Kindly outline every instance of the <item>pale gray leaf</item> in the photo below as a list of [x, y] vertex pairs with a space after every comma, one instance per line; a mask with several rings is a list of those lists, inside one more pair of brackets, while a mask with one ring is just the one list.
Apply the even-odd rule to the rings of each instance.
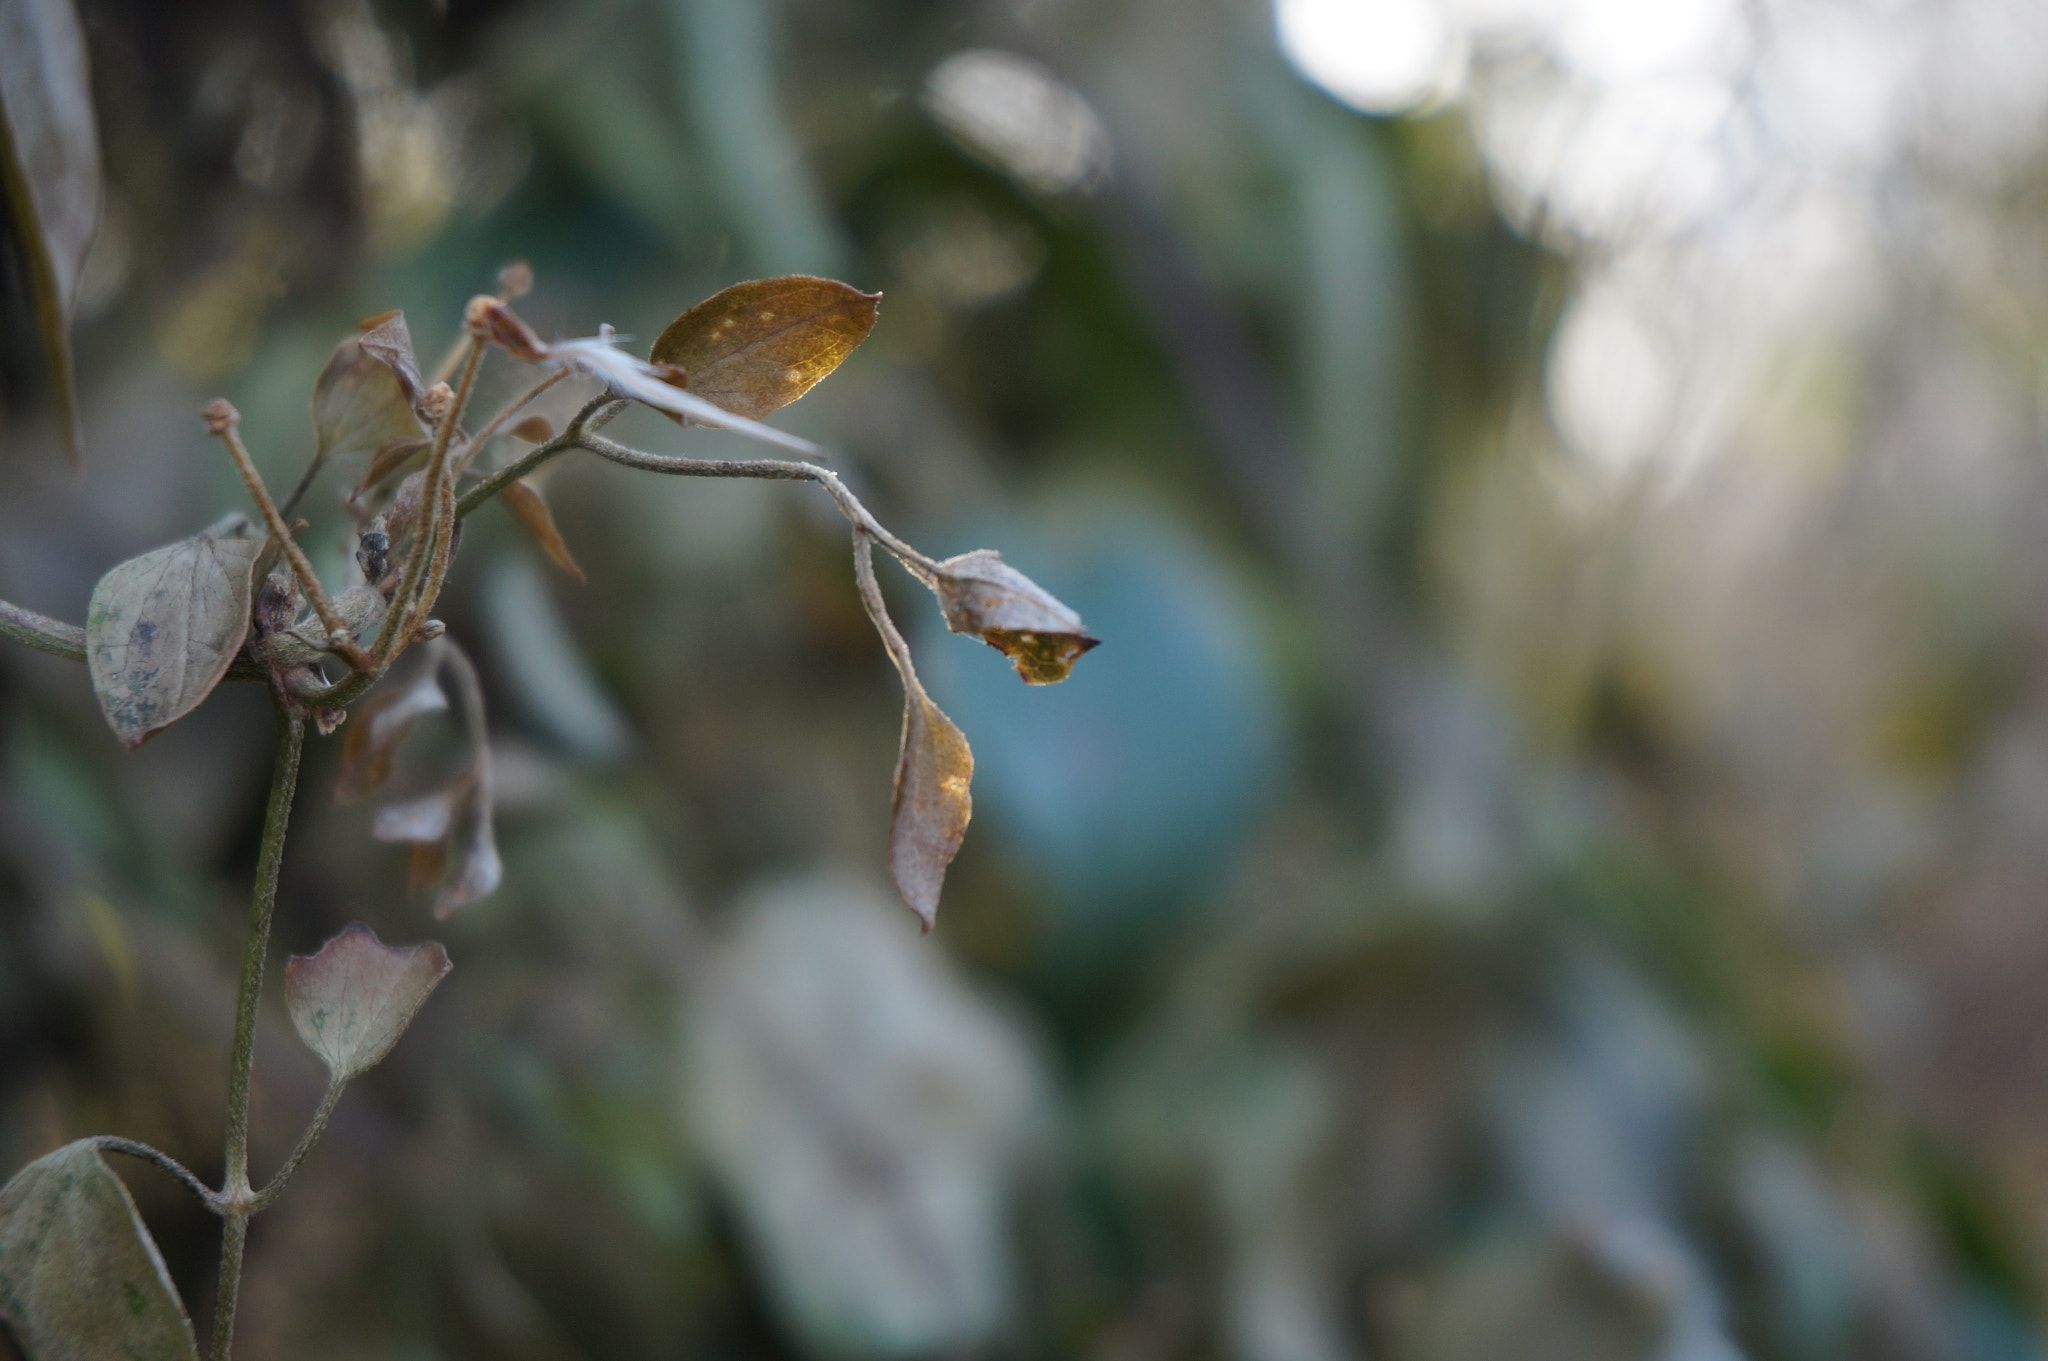
[[197, 1361], [193, 1332], [176, 1290], [125, 1186], [104, 1163], [92, 1140], [80, 1140], [29, 1163], [0, 1190], [0, 1311], [31, 1361], [109, 1361], [112, 1357], [143, 1361]]
[[391, 313], [374, 319], [357, 335], [338, 343], [317, 379], [311, 403], [318, 459], [351, 462], [388, 447], [396, 449], [422, 437], [425, 430], [416, 414], [416, 404], [423, 390], [402, 314]]
[[248, 533], [245, 519], [234, 514], [203, 533], [124, 562], [107, 573], [93, 589], [86, 624], [87, 659], [95, 692], [114, 733], [131, 749], [199, 704], [221, 679], [246, 638], [250, 617], [253, 570], [264, 540]]
[[288, 1008], [299, 1037], [326, 1062], [336, 1082], [346, 1081], [377, 1063], [388, 1053], [428, 995], [452, 967], [443, 946], [433, 941], [400, 948], [384, 945], [368, 927], [355, 922], [310, 956], [294, 956], [287, 965], [286, 992]]
[[447, 836], [462, 790], [457, 788], [438, 791], [379, 809], [373, 820], [372, 835], [376, 840], [387, 842], [429, 843], [441, 841]]

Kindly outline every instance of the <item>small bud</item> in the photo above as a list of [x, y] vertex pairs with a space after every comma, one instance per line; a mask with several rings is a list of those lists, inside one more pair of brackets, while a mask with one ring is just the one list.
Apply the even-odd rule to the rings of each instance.
[[420, 398], [420, 410], [430, 421], [437, 422], [443, 420], [453, 405], [453, 391], [449, 384], [444, 381], [436, 383], [425, 391]]
[[444, 635], [446, 631], [445, 622], [438, 619], [428, 618], [414, 628], [414, 638], [418, 641], [430, 641]]
[[513, 437], [531, 443], [540, 443], [552, 438], [554, 431], [552, 423], [546, 416], [536, 414], [527, 416], [512, 426], [509, 432]]
[[259, 589], [252, 615], [258, 634], [264, 637], [289, 630], [297, 620], [301, 607], [300, 589], [295, 576], [287, 567], [281, 565], [266, 578]]
[[499, 272], [498, 281], [499, 297], [506, 303], [526, 295], [532, 291], [534, 280], [533, 270], [526, 261], [517, 261], [506, 266]]
[[373, 586], [382, 581], [389, 568], [390, 537], [385, 519], [380, 515], [373, 518], [360, 535], [355, 556], [365, 582]]
[[214, 437], [222, 436], [239, 424], [239, 411], [224, 398], [216, 398], [209, 402], [203, 411], [207, 434]]

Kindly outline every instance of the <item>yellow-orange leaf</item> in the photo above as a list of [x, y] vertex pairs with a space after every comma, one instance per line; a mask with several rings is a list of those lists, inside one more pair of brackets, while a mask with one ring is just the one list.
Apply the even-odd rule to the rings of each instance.
[[756, 420], [798, 398], [831, 372], [867, 337], [875, 323], [881, 294], [866, 294], [843, 283], [811, 276], [795, 275], [735, 284], [679, 315], [656, 339], [649, 357], [654, 363], [676, 365], [686, 371], [689, 391], [726, 411]]

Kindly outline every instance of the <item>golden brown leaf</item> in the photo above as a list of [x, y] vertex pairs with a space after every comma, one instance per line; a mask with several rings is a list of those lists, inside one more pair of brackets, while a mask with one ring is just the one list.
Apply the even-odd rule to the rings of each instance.
[[856, 574], [863, 601], [903, 682], [906, 704], [894, 790], [889, 856], [892, 876], [905, 901], [917, 912], [928, 932], [932, 927], [946, 870], [958, 850], [971, 817], [972, 753], [963, 734], [927, 695], [918, 678], [907, 645], [889, 617], [872, 569], [872, 541], [865, 533], [855, 531]]
[[831, 372], [866, 338], [875, 324], [880, 294], [866, 294], [845, 284], [811, 276], [797, 275], [735, 284], [679, 315], [657, 338], [649, 355], [653, 363], [678, 365], [687, 373], [689, 390], [728, 412], [757, 419], [798, 398]]
[[976, 634], [1010, 658], [1022, 679], [1035, 686], [1065, 680], [1076, 660], [1101, 641], [1087, 634], [1078, 614], [1001, 559], [1000, 553], [984, 548], [942, 562], [933, 586], [952, 632]]
[[499, 494], [557, 566], [583, 584], [586, 577], [556, 526], [550, 508], [539, 490], [527, 480], [522, 479], [504, 486]]
[[537, 414], [525, 417], [512, 426], [508, 433], [514, 437], [532, 443], [541, 443], [552, 437], [554, 432], [552, 423], [546, 416]]

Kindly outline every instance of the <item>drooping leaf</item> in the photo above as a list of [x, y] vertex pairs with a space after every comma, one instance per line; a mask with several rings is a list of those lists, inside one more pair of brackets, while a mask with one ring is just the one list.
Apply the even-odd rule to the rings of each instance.
[[107, 573], [94, 588], [86, 624], [87, 659], [96, 695], [117, 737], [131, 749], [199, 704], [220, 681], [249, 630], [253, 569], [263, 544], [240, 515], [231, 515], [205, 532], [124, 562]]
[[311, 407], [317, 442], [316, 459], [330, 461], [368, 455], [407, 440], [421, 439], [424, 429], [415, 409], [425, 391], [402, 313], [392, 312], [368, 320], [359, 334], [339, 342], [316, 381]]
[[549, 506], [539, 490], [528, 480], [523, 479], [509, 484], [500, 490], [500, 496], [555, 564], [582, 584], [586, 582], [585, 574], [576, 561], [555, 523]]
[[933, 925], [945, 872], [958, 850], [971, 816], [972, 753], [962, 733], [928, 696], [918, 678], [907, 646], [888, 614], [872, 569], [872, 539], [855, 531], [856, 575], [864, 603], [904, 684], [906, 707], [895, 779], [889, 855], [892, 877], [905, 900], [918, 914], [928, 932]]
[[372, 835], [378, 841], [421, 844], [445, 841], [454, 820], [454, 814], [464, 792], [459, 787], [438, 791], [378, 809], [373, 820]]
[[126, 1188], [103, 1161], [92, 1140], [80, 1140], [29, 1163], [0, 1190], [0, 1311], [31, 1361], [105, 1361], [109, 1358], [134, 1358], [138, 1361], [197, 1361], [193, 1331], [163, 1261]]
[[836, 368], [868, 336], [876, 322], [880, 294], [866, 294], [843, 283], [803, 274], [738, 283], [691, 307], [662, 331], [649, 353], [653, 363], [678, 365], [686, 372], [689, 390], [726, 411], [757, 419], [797, 399]]
[[349, 725], [343, 746], [342, 769], [333, 795], [338, 803], [354, 802], [381, 788], [389, 775], [393, 759], [416, 719], [426, 714], [446, 710], [449, 705], [430, 668], [408, 684], [378, 691], [358, 709], [355, 721]]
[[1086, 633], [1079, 615], [1004, 561], [998, 552], [984, 548], [943, 561], [934, 587], [951, 631], [976, 635], [1011, 658], [1019, 675], [1030, 685], [1052, 684], [1065, 679], [1077, 658], [1101, 642]]
[[495, 840], [493, 809], [486, 789], [480, 789], [471, 804], [468, 836], [461, 848], [461, 857], [452, 876], [443, 882], [437, 893], [433, 911], [437, 920], [445, 920], [464, 907], [493, 893], [503, 881], [503, 864]]
[[287, 1005], [299, 1037], [326, 1062], [335, 1082], [345, 1082], [380, 1061], [390, 1050], [429, 994], [452, 967], [445, 949], [436, 941], [401, 947], [385, 946], [368, 927], [354, 922], [312, 955], [292, 957], [285, 972]]
[[82, 31], [71, 0], [0, 0], [0, 188], [4, 190], [14, 237], [20, 245], [65, 447], [74, 466], [80, 458], [80, 437], [69, 329], [83, 265], [98, 227], [102, 193], [102, 172]]

